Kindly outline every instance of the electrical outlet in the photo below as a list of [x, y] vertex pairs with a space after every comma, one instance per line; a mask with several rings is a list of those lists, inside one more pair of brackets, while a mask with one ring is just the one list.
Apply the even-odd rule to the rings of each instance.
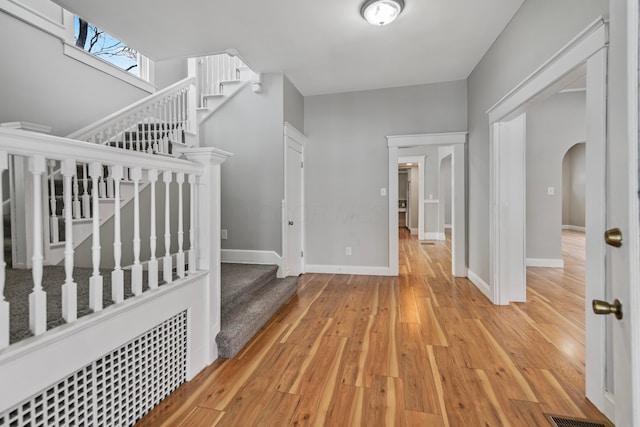
[[222, 240], [226, 240], [228, 238], [227, 235], [228, 237], [227, 229], [221, 229], [221, 238]]
[[387, 194], [387, 189], [385, 188], [381, 188], [380, 191], [380, 195], [382, 196], [386, 196]]
[[345, 254], [348, 256], [351, 256], [352, 254], [352, 248], [348, 246], [347, 246], [345, 250]]
[[547, 195], [551, 196], [555, 195], [555, 188], [553, 187], [548, 187], [547, 190]]

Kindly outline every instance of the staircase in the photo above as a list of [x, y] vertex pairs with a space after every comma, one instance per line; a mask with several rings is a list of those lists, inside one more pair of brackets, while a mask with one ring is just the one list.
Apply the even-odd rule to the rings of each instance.
[[233, 358], [271, 317], [297, 290], [298, 277], [276, 278], [277, 265], [228, 264], [224, 262], [221, 267], [221, 308], [221, 330], [216, 339], [220, 357], [227, 358]]

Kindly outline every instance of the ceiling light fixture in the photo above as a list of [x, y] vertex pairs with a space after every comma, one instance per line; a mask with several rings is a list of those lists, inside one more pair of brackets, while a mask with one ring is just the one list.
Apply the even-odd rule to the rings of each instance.
[[363, 18], [373, 25], [380, 26], [387, 25], [396, 19], [402, 11], [404, 7], [404, 0], [366, 0], [361, 8], [361, 14]]

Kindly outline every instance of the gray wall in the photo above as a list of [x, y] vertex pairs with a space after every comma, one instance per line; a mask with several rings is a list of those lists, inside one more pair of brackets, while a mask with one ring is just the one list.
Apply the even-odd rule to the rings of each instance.
[[283, 78], [284, 116], [284, 120], [296, 128], [300, 132], [304, 133], [304, 98], [294, 85], [289, 80], [286, 76]]
[[418, 230], [419, 224], [419, 172], [417, 166], [413, 166], [409, 169], [411, 184], [410, 203], [409, 207], [410, 211], [410, 228]]
[[23, 121], [51, 126], [53, 135], [65, 136], [150, 94], [142, 90], [63, 54], [63, 46], [60, 40], [3, 12], [0, 12], [0, 26], [3, 35], [10, 37], [11, 43], [0, 43], [0, 55], [2, 62], [0, 69], [0, 122]]
[[468, 151], [468, 252], [469, 268], [483, 280], [489, 282], [490, 261], [489, 256], [489, 129], [486, 111], [509, 91], [541, 65], [556, 52], [599, 16], [608, 16], [608, 2], [604, 0], [536, 0], [525, 2], [521, 8], [476, 67], [467, 80], [469, 116], [468, 123], [469, 136]]
[[[541, 259], [562, 259], [561, 240], [563, 185], [562, 163], [565, 155], [571, 146], [586, 139], [586, 92], [574, 92], [555, 95], [535, 105], [527, 111], [526, 120], [526, 257]], [[553, 187], [555, 194], [551, 196], [547, 195], [548, 187]]]
[[562, 168], [563, 185], [562, 192], [562, 224], [567, 225], [581, 227], [585, 227], [585, 183], [586, 177], [585, 173], [586, 159], [586, 143], [579, 143], [570, 148], [563, 159]]
[[257, 94], [253, 92], [250, 85], [245, 87], [201, 126], [205, 146], [211, 146], [232, 152], [234, 155], [222, 165], [222, 208], [221, 227], [228, 230], [228, 239], [222, 241], [222, 249], [257, 250], [282, 252], [281, 223], [281, 201], [284, 197], [283, 146], [283, 74], [263, 74], [263, 93]]
[[187, 59], [178, 58], [169, 60], [159, 61], [155, 62], [155, 83], [158, 89], [161, 89], [169, 86], [187, 77], [188, 75], [188, 70]]
[[[307, 264], [327, 265], [388, 266], [388, 198], [380, 195], [380, 188], [388, 188], [388, 150], [385, 136], [390, 135], [461, 131], [465, 129], [467, 120], [466, 85], [464, 81], [328, 95], [305, 97], [305, 132], [309, 141], [306, 149], [305, 186], [307, 213], [306, 236]], [[352, 246], [353, 256], [345, 256], [345, 246]]]

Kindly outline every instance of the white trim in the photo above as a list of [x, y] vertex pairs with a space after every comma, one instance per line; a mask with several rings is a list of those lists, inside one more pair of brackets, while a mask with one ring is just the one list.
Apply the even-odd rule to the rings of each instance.
[[450, 224], [444, 224], [444, 228], [447, 229], [451, 229], [452, 227], [452, 225]]
[[221, 249], [221, 262], [241, 264], [255, 264], [276, 265], [281, 266], [282, 258], [274, 251], [247, 250], [225, 249]]
[[611, 419], [615, 413], [616, 404], [615, 403], [615, 396], [606, 390], [604, 393], [603, 405], [604, 403], [604, 410], [602, 411], [604, 415]]
[[416, 235], [419, 234], [419, 228], [410, 228], [410, 232], [412, 235]]
[[[65, 25], [61, 22], [57, 22], [49, 17], [30, 7], [15, 0], [0, 0], [0, 9], [20, 20], [34, 27], [62, 40], [66, 39], [66, 30]], [[61, 20], [63, 10], [61, 7]]]
[[0, 123], [0, 127], [11, 129], [23, 130], [28, 131], [41, 133], [48, 134], [51, 132], [52, 128], [51, 126], [42, 125], [21, 121], [17, 121], [11, 122]]
[[600, 17], [591, 24], [530, 75], [508, 93], [486, 112], [489, 117], [489, 122], [493, 123], [511, 116], [519, 115], [529, 102], [537, 101], [537, 95], [552, 87], [555, 92], [567, 83], [564, 78], [597, 52], [605, 47], [608, 42], [608, 35], [604, 19]]
[[444, 233], [434, 232], [425, 232], [424, 235], [424, 239], [421, 240], [445, 240], [445, 235]]
[[493, 297], [492, 293], [491, 288], [488, 283], [487, 283], [478, 275], [473, 271], [471, 269], [467, 269], [467, 278], [487, 297], [491, 302]]
[[562, 225], [562, 230], [567, 230], [576, 231], [585, 232], [585, 227], [581, 226], [569, 225]]
[[[287, 170], [287, 154], [289, 146], [290, 147], [301, 153], [301, 160], [304, 165], [305, 145], [308, 141], [305, 135], [288, 122], [284, 122], [283, 127], [283, 192], [284, 198], [282, 201], [282, 219], [281, 223], [282, 231], [282, 254], [281, 271], [282, 277], [288, 276], [290, 272], [287, 263], [288, 250], [287, 246], [288, 242], [288, 220], [287, 181], [288, 177]], [[302, 211], [300, 216], [301, 226], [301, 240], [300, 245], [302, 253], [304, 254], [306, 247], [305, 218], [305, 190], [304, 167], [301, 167], [301, 207]], [[300, 273], [303, 274], [306, 272], [305, 261], [305, 257], [301, 256]]]
[[430, 145], [440, 145], [465, 144], [467, 140], [467, 132], [452, 132], [450, 133], [422, 134], [402, 135], [393, 135], [387, 136], [387, 147], [410, 147]]
[[[639, 4], [637, 0], [627, 0], [627, 64], [628, 86], [628, 142], [629, 176], [629, 234], [626, 238], [629, 252], [628, 256], [630, 268], [629, 275], [629, 296], [630, 300], [628, 306], [635, 309], [629, 310], [630, 346], [630, 364], [631, 370], [628, 374], [631, 380], [632, 394], [629, 400], [633, 402], [640, 402], [640, 265], [637, 261], [640, 257], [640, 203], [639, 199], [640, 175], [639, 171], [640, 161], [638, 144], [640, 131], [639, 112], [640, 95], [639, 91], [640, 77], [639, 69], [640, 61], [638, 52], [640, 40], [639, 22], [640, 18]], [[640, 425], [640, 405], [634, 404], [631, 410], [633, 425]]]
[[439, 204], [439, 199], [425, 199], [424, 202], [424, 204]]
[[395, 276], [398, 274], [393, 274], [387, 266], [351, 266], [329, 265], [320, 265], [306, 264], [306, 273], [331, 274], [360, 275], [379, 276]]
[[559, 268], [564, 268], [564, 263], [563, 259], [549, 259], [529, 258], [525, 258], [525, 265], [529, 267], [538, 267]]
[[155, 93], [157, 89], [156, 86], [136, 76], [125, 71], [111, 63], [93, 55], [84, 50], [65, 42], [63, 45], [63, 53], [67, 56], [129, 84], [139, 88], [149, 93]]

